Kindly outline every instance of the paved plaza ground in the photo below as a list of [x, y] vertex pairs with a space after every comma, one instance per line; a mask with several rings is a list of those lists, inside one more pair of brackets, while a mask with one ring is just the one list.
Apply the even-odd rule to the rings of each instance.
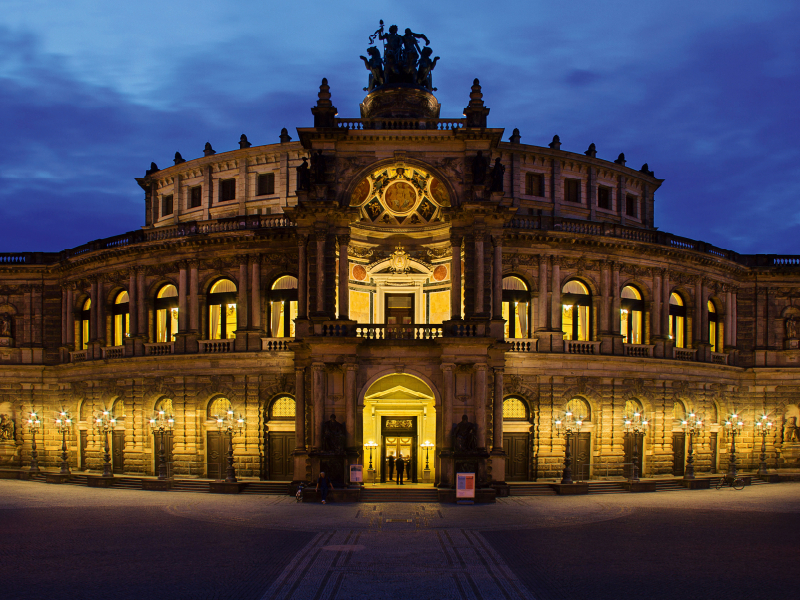
[[525, 497], [502, 499], [495, 505], [462, 506], [431, 504], [297, 504], [289, 497], [247, 495], [231, 496], [89, 488], [0, 479], [0, 597], [7, 600], [38, 599], [299, 599], [530, 599], [737, 598], [779, 600], [798, 597], [800, 586], [800, 483], [753, 486], [740, 491], [730, 489], [569, 497]]

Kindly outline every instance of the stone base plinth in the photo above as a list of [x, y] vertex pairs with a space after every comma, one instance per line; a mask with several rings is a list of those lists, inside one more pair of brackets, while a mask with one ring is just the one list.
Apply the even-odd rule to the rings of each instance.
[[211, 481], [213, 482], [209, 482], [209, 492], [213, 493], [230, 494], [239, 494], [246, 487], [247, 483], [241, 482]]
[[[496, 491], [492, 488], [479, 488], [475, 490], [475, 498], [471, 499], [476, 503], [496, 503]], [[447, 489], [439, 488], [438, 493], [439, 503], [457, 503], [456, 490], [454, 489]]]
[[160, 491], [167, 491], [172, 489], [173, 482], [172, 479], [159, 480], [145, 479], [141, 479], [141, 490]]
[[46, 483], [53, 483], [58, 484], [67, 483], [71, 476], [70, 474], [54, 473], [47, 473], [45, 476]]
[[15, 470], [5, 469], [0, 469], [0, 479], [19, 479], [19, 471]]
[[[360, 502], [361, 488], [358, 488], [354, 488], [332, 489], [328, 491], [326, 502], [338, 502], [342, 503], [351, 502]], [[313, 488], [304, 488], [302, 502], [315, 502], [320, 503], [322, 499], [322, 495]]]
[[589, 487], [588, 483], [577, 483], [568, 484], [554, 483], [549, 486], [559, 495], [587, 495]]
[[113, 477], [107, 477], [91, 475], [87, 475], [87, 483], [88, 487], [103, 488], [110, 488], [114, 484], [115, 478]]
[[683, 479], [681, 482], [684, 487], [688, 489], [709, 489], [710, 485], [710, 479], [706, 478], [700, 478], [698, 479]]
[[656, 492], [656, 481], [640, 480], [642, 481], [627, 481], [622, 483], [623, 488], [630, 492], [634, 493], [647, 492]]
[[510, 496], [510, 486], [503, 482], [496, 482], [491, 484], [491, 487], [496, 491], [496, 497], [506, 497]]
[[781, 481], [779, 474], [775, 473], [768, 473], [765, 475], [758, 475], [757, 478], [763, 481], [770, 483], [777, 483]]
[[22, 480], [31, 480], [35, 476], [42, 475], [41, 471], [32, 471], [27, 469], [25, 470], [20, 470], [18, 473], [18, 478]]

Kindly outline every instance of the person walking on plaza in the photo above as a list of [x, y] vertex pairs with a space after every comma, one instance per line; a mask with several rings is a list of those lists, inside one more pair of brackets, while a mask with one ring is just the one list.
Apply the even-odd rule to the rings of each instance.
[[388, 463], [389, 479], [390, 481], [394, 479], [394, 475], [395, 459], [394, 455], [390, 454], [388, 458]]
[[330, 481], [324, 472], [320, 472], [316, 487], [316, 491], [319, 492], [321, 491], [322, 499], [322, 504], [326, 504], [326, 500], [328, 491], [330, 486]]
[[398, 457], [396, 461], [397, 475], [397, 481], [399, 485], [403, 485], [403, 479], [405, 462], [401, 453]]

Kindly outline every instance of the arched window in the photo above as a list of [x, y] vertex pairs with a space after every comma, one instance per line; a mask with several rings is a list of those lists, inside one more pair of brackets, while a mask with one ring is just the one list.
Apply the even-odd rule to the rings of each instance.
[[208, 295], [209, 325], [209, 339], [234, 339], [237, 327], [237, 289], [235, 283], [229, 279], [220, 279], [213, 284]]
[[113, 332], [114, 346], [122, 346], [126, 338], [130, 337], [129, 302], [129, 296], [127, 291], [123, 291], [116, 295], [112, 311], [113, 313]]
[[166, 416], [170, 416], [174, 415], [173, 403], [172, 399], [168, 398], [162, 398], [155, 404], [154, 410], [157, 412], [163, 411]]
[[562, 329], [565, 340], [587, 341], [590, 339], [591, 325], [590, 321], [591, 315], [591, 298], [588, 288], [578, 280], [570, 280], [562, 287]]
[[161, 287], [157, 294], [155, 302], [155, 339], [156, 343], [173, 342], [178, 331], [178, 293], [176, 287], [170, 283]]
[[292, 276], [282, 276], [275, 280], [271, 287], [270, 294], [270, 326], [271, 336], [277, 338], [289, 337], [293, 338], [295, 334], [295, 321], [298, 309], [298, 279]]
[[576, 397], [569, 400], [566, 406], [566, 411], [572, 413], [576, 421], [577, 420], [581, 420], [585, 422], [591, 421], [591, 410], [588, 403], [584, 399]]
[[718, 352], [717, 347], [717, 333], [718, 315], [713, 302], [710, 299], [707, 303], [709, 328], [709, 341], [711, 348], [711, 352]]
[[636, 399], [627, 399], [625, 406], [625, 411], [624, 413], [626, 417], [633, 417], [636, 413], [641, 414], [643, 410], [642, 404]]
[[289, 396], [281, 396], [272, 401], [270, 406], [269, 417], [270, 420], [287, 420], [295, 418], [296, 410], [296, 404], [295, 399]]
[[224, 397], [218, 397], [208, 404], [207, 419], [215, 420], [218, 417], [224, 417], [227, 413], [232, 411], [232, 406], [230, 401]]
[[530, 318], [530, 295], [527, 284], [520, 278], [513, 276], [503, 277], [502, 284], [502, 316], [505, 320], [504, 331], [506, 338], [530, 338], [529, 328]]
[[669, 336], [676, 348], [685, 348], [686, 326], [686, 309], [683, 300], [679, 294], [673, 292], [670, 296], [669, 307]]
[[90, 330], [91, 308], [91, 299], [87, 299], [84, 303], [80, 315], [80, 333], [79, 348], [82, 350], [87, 350], [90, 337]]
[[686, 418], [686, 410], [685, 406], [681, 400], [675, 400], [673, 404], [673, 423], [676, 424], [682, 423]]
[[644, 302], [639, 291], [635, 288], [631, 286], [625, 286], [622, 291], [621, 296], [621, 316], [620, 320], [621, 328], [620, 334], [624, 337], [623, 342], [627, 344], [643, 344], [642, 321], [642, 317], [644, 309]]
[[125, 404], [123, 399], [116, 399], [112, 405], [112, 409], [111, 413], [114, 419], [119, 426], [123, 421], [126, 416]]
[[510, 398], [506, 398], [503, 402], [503, 420], [527, 420], [527, 408], [524, 402], [518, 398], [512, 397]]

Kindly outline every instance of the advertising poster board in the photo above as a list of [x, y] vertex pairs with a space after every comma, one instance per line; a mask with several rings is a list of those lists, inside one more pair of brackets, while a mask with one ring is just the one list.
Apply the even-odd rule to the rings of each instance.
[[475, 473], [457, 473], [456, 499], [474, 499], [475, 495]]
[[363, 482], [363, 465], [350, 465], [349, 470], [350, 468], [350, 483], [359, 483]]

